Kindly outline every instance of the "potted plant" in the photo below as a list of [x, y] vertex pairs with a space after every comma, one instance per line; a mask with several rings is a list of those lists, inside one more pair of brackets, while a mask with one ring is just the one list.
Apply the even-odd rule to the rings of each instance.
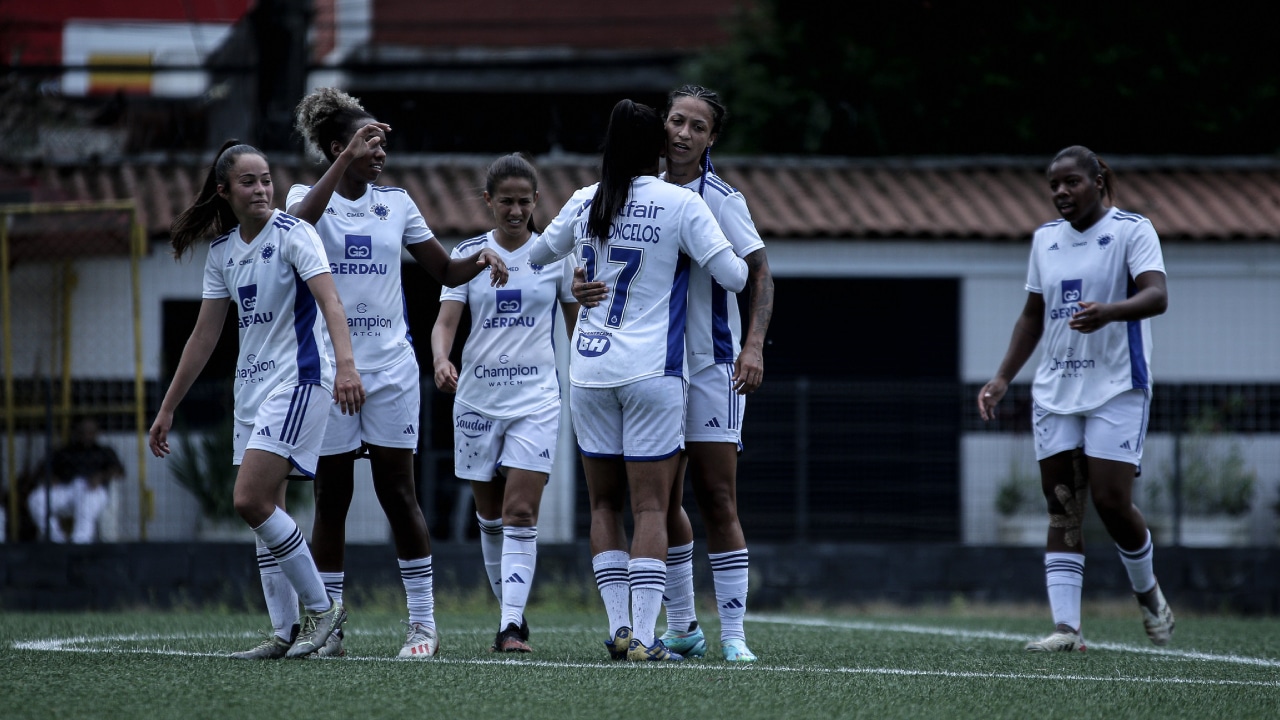
[[[1247, 544], [1249, 537], [1249, 516], [1258, 482], [1258, 472], [1248, 464], [1240, 441], [1223, 436], [1221, 412], [1212, 408], [1207, 408], [1187, 423], [1188, 431], [1181, 443], [1180, 464], [1181, 493], [1180, 543], [1189, 546], [1218, 546]], [[1173, 481], [1176, 468], [1170, 463], [1163, 468], [1163, 476], [1147, 487], [1151, 507], [1155, 510], [1154, 533], [1158, 542], [1173, 543], [1172, 517], [1175, 509]]]
[[[197, 537], [204, 540], [252, 540], [252, 532], [234, 508], [233, 491], [237, 469], [232, 463], [234, 451], [234, 421], [229, 418], [206, 433], [183, 432], [179, 437], [170, 468], [176, 480], [196, 498], [202, 513], [197, 529]], [[311, 484], [290, 483], [286, 503], [291, 510], [305, 508], [313, 502]]]
[[998, 541], [1003, 544], [1026, 545], [1041, 545], [1045, 542], [1048, 526], [1044, 497], [1040, 491], [1041, 483], [1038, 472], [1033, 469], [1028, 469], [1026, 459], [1016, 455], [1010, 458], [1008, 472], [998, 486], [994, 504], [998, 515], [997, 533]]

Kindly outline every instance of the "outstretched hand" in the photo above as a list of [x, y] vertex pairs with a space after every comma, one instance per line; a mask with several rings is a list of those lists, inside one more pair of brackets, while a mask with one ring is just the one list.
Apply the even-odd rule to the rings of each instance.
[[491, 248], [485, 248], [478, 253], [476, 263], [483, 268], [488, 267], [490, 274], [491, 286], [496, 287], [501, 287], [505, 286], [509, 278], [509, 273], [504, 261]]

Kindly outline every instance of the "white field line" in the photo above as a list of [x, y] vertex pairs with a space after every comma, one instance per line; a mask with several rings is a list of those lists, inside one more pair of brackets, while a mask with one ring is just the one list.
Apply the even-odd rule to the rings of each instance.
[[[522, 659], [457, 659], [437, 656], [431, 663], [450, 665], [507, 665], [514, 668], [583, 669], [638, 671], [678, 668], [682, 671], [797, 673], [949, 678], [958, 679], [1050, 680], [1129, 683], [1138, 684], [1267, 687], [1280, 687], [1280, 681], [1257, 681], [1174, 677], [1094, 676], [1071, 674], [967, 672], [884, 667], [828, 667], [759, 665], [732, 665], [696, 662], [673, 664], [590, 663]], [[53, 638], [12, 642], [15, 650], [84, 653], [146, 654], [185, 657], [226, 658], [225, 652], [194, 652], [165, 647], [169, 641], [186, 642], [195, 639], [237, 638], [253, 637], [252, 633], [196, 634], [134, 634]], [[1018, 641], [1025, 640], [1025, 636], [993, 631], [976, 631], [951, 628], [854, 621], [819, 620], [810, 618], [752, 614], [750, 621], [859, 631], [939, 635], [959, 638]], [[1221, 662], [1280, 668], [1280, 661], [1231, 655], [1218, 655], [1188, 651], [1146, 648], [1113, 643], [1089, 643], [1095, 647], [1155, 654], [1202, 661]], [[326, 658], [319, 662], [392, 662], [417, 663], [421, 660], [348, 655], [344, 658]], [[160, 643], [160, 648], [121, 648], [117, 643], [153, 643]]]
[[[824, 620], [805, 617], [753, 614], [749, 619], [755, 622], [865, 631], [942, 636], [961, 638], [1023, 642], [1033, 639], [1027, 636], [996, 631], [980, 631], [919, 625], [857, 621]], [[1202, 661], [1215, 662], [1273, 668], [1280, 668], [1280, 660], [1236, 655], [1207, 653], [1199, 651], [1095, 641], [1086, 638], [1086, 646], [1094, 648]]]

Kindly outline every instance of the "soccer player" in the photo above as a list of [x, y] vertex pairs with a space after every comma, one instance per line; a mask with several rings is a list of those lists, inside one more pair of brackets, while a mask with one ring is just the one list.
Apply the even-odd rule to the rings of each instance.
[[[490, 268], [485, 282], [500, 285], [506, 281], [506, 268], [499, 256], [488, 248], [451, 259], [427, 225], [414, 202], [403, 189], [375, 185], [387, 158], [386, 134], [391, 127], [374, 119], [354, 97], [334, 88], [319, 88], [302, 99], [296, 109], [295, 126], [312, 153], [330, 164], [315, 186], [293, 185], [286, 201], [290, 212], [315, 225], [329, 255], [333, 278], [350, 314], [345, 323], [368, 400], [359, 416], [331, 413], [315, 478], [316, 515], [311, 547], [329, 593], [340, 599], [344, 590], [345, 522], [353, 495], [355, 459], [365, 450], [369, 455], [375, 492], [391, 526], [408, 607], [407, 637], [397, 656], [425, 660], [435, 656], [439, 643], [435, 621], [431, 546], [427, 524], [417, 501], [412, 459], [417, 447], [420, 409], [419, 369], [407, 325], [401, 275], [401, 255], [406, 250], [438, 282], [450, 286], [466, 283]], [[340, 630], [318, 654], [325, 656], [345, 654]]]
[[292, 518], [282, 508], [287, 479], [292, 468], [313, 476], [332, 400], [342, 414], [356, 415], [366, 399], [346, 329], [346, 316], [333, 281], [322, 242], [310, 224], [272, 208], [273, 188], [266, 156], [250, 146], [231, 141], [223, 145], [194, 204], [175, 219], [171, 232], [175, 258], [181, 259], [194, 242], [212, 228], [222, 234], [211, 243], [205, 266], [203, 300], [197, 320], [149, 434], [152, 454], [162, 458], [170, 453], [168, 435], [176, 409], [216, 347], [231, 299], [238, 303], [239, 355], [235, 387], [235, 447], [233, 463], [239, 466], [234, 488], [234, 506], [286, 579], [292, 594], [308, 611], [295, 638], [278, 630], [262, 644], [263, 657], [302, 657], [319, 649], [346, 618], [343, 604], [327, 593], [306, 542]]
[[1045, 348], [1032, 386], [1032, 427], [1049, 517], [1045, 562], [1047, 591], [1056, 628], [1052, 634], [1025, 645], [1028, 651], [1084, 651], [1080, 605], [1084, 568], [1082, 525], [1088, 495], [1119, 552], [1137, 598], [1147, 635], [1156, 646], [1168, 644], [1174, 629], [1174, 617], [1153, 573], [1151, 536], [1143, 516], [1132, 500], [1133, 483], [1141, 461], [1152, 389], [1149, 361], [1151, 348], [1149, 319], [1167, 310], [1166, 276], [1158, 236], [1147, 218], [1115, 208], [1114, 178], [1108, 166], [1084, 146], [1071, 146], [1060, 151], [1046, 170], [1051, 199], [1062, 218], [1043, 225], [1033, 235], [1026, 288], [1029, 296], [1015, 324], [1010, 344], [996, 374], [979, 392], [976, 405], [983, 420], [991, 419], [1008, 386], [1042, 340]]
[[[441, 306], [431, 337], [435, 383], [440, 390], [456, 394], [454, 406], [455, 476], [470, 482], [476, 506], [484, 564], [491, 586], [501, 605], [501, 616], [492, 650], [500, 652], [532, 652], [524, 614], [536, 567], [537, 521], [543, 490], [549, 478], [557, 445], [560, 413], [560, 388], [555, 362], [556, 340], [554, 313], [558, 303], [571, 334], [579, 307], [572, 297], [572, 265], [568, 257], [544, 266], [528, 261], [529, 241], [538, 235], [533, 215], [538, 199], [538, 179], [534, 167], [518, 153], [499, 158], [487, 170], [483, 197], [494, 217], [495, 229], [459, 244], [453, 251], [455, 259], [489, 247], [505, 260], [511, 279], [503, 289], [493, 289], [480, 280], [441, 291]], [[464, 308], [470, 308], [471, 325], [459, 372], [449, 358]]]
[[[662, 116], [652, 108], [623, 99], [613, 109], [605, 139], [600, 183], [577, 191], [531, 248], [530, 261], [545, 264], [581, 248], [586, 281], [603, 280], [610, 293], [607, 304], [580, 312], [571, 349], [571, 412], [590, 494], [593, 567], [610, 621], [611, 635], [606, 645], [615, 659], [668, 661], [684, 659], [668, 650], [654, 631], [666, 582], [667, 529], [666, 515], [684, 436], [685, 314], [689, 261], [706, 266], [719, 285], [735, 293], [746, 285], [747, 267], [724, 236], [706, 204], [698, 195], [658, 179], [659, 158], [666, 145]], [[629, 552], [622, 523], [623, 504], [629, 489], [635, 533]]]
[[[664, 597], [668, 627], [661, 639], [672, 650], [689, 658], [706, 655], [705, 637], [696, 617], [693, 582], [693, 536], [690, 522], [682, 504], [685, 465], [692, 467], [692, 486], [707, 529], [708, 552], [721, 622], [722, 657], [731, 662], [752, 662], [757, 658], [746, 645], [743, 623], [748, 585], [748, 551], [737, 513], [736, 472], [746, 394], [758, 389], [763, 377], [762, 350], [773, 307], [773, 283], [764, 247], [742, 195], [714, 173], [709, 153], [724, 125], [727, 113], [716, 92], [694, 85], [684, 85], [670, 93], [665, 113], [666, 145], [664, 179], [698, 193], [704, 198], [736, 254], [747, 262], [750, 305], [748, 330], [744, 345], [736, 296], [718, 285], [700, 265], [690, 269], [686, 358], [690, 375], [686, 411], [686, 453], [682, 455], [668, 511], [667, 582]], [[575, 296], [592, 308], [608, 295], [603, 283], [575, 283]]]

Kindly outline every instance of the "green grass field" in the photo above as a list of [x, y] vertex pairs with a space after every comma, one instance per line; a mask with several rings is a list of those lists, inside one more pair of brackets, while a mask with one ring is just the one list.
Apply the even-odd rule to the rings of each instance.
[[[443, 599], [436, 609], [443, 645], [433, 661], [393, 660], [404, 635], [393, 604], [374, 612], [353, 608], [347, 627], [347, 659], [248, 662], [226, 659], [225, 654], [257, 643], [266, 615], [200, 611], [73, 614], [8, 613], [0, 617], [0, 718], [201, 718], [284, 717], [304, 719], [402, 717], [451, 718], [594, 718], [632, 716], [663, 718], [996, 718], [1272, 718], [1280, 716], [1280, 623], [1270, 619], [1180, 615], [1173, 645], [1160, 650], [1150, 645], [1132, 606], [1086, 606], [1085, 634], [1089, 652], [1048, 656], [1022, 652], [1022, 642], [1049, 629], [1045, 607], [809, 609], [748, 615], [748, 639], [761, 660], [752, 666], [731, 666], [714, 657], [676, 665], [610, 663], [601, 642], [605, 634], [603, 609], [557, 602], [529, 609], [534, 655], [498, 658], [487, 651], [496, 629], [496, 605]], [[700, 611], [710, 638], [719, 638], [713, 611]]]

